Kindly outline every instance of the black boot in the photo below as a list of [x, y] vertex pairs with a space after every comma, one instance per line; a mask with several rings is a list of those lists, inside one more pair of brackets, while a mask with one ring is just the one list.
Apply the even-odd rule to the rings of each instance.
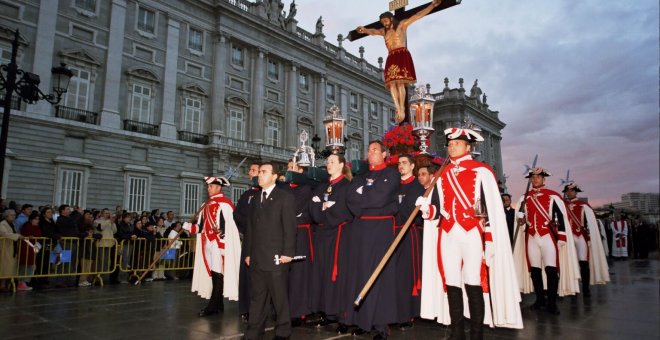
[[470, 340], [483, 340], [483, 325], [485, 313], [485, 306], [482, 286], [477, 285], [465, 285], [466, 292], [468, 299], [468, 303], [470, 314]]
[[212, 294], [207, 306], [199, 312], [198, 316], [202, 317], [214, 314], [218, 314], [219, 312], [224, 310], [223, 297], [223, 279], [222, 274], [211, 271], [211, 275], [212, 285]]
[[545, 266], [545, 270], [547, 283], [547, 288], [548, 304], [547, 311], [552, 314], [559, 315], [560, 313], [556, 304], [558, 292], [559, 279], [559, 275], [556, 267]]
[[545, 308], [546, 304], [542, 275], [542, 269], [537, 267], [531, 267], [530, 273], [536, 297], [536, 301], [531, 307], [532, 310], [539, 310]]
[[582, 284], [582, 288], [583, 296], [588, 299], [591, 295], [590, 294], [590, 273], [589, 262], [587, 261], [579, 261], [581, 278]]
[[458, 287], [452, 286], [447, 286], [447, 291], [449, 308], [449, 312], [451, 320], [450, 331], [450, 335], [448, 339], [453, 340], [465, 340], [464, 325], [464, 311], [462, 289]]

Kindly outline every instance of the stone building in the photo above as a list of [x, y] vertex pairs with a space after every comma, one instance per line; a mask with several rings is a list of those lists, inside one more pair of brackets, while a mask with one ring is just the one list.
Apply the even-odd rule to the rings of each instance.
[[[459, 78], [459, 88], [449, 88], [449, 79], [445, 77], [443, 91], [432, 94], [435, 100], [434, 111], [434, 120], [435, 138], [431, 138], [431, 150], [437, 150], [439, 155], [446, 157], [445, 138], [442, 132], [447, 128], [464, 126], [469, 121], [481, 129], [480, 133], [484, 139], [473, 151], [476, 159], [485, 163], [492, 167], [501, 186], [505, 186], [501, 150], [502, 130], [506, 124], [499, 119], [499, 112], [490, 110], [485, 93], [479, 87], [476, 79], [468, 95], [466, 94], [463, 78]], [[433, 93], [433, 89], [429, 89], [429, 93]]]
[[[348, 124], [347, 155], [349, 159], [362, 158], [368, 141], [380, 137], [392, 122], [391, 99], [382, 82], [382, 64], [375, 66], [343, 49], [340, 36], [336, 45], [326, 41], [320, 23], [313, 34], [298, 27], [292, 7], [284, 16], [284, 3], [279, 0], [250, 1], [240, 0], [0, 0], [0, 65], [9, 63], [14, 29], [20, 29], [19, 68], [41, 75], [41, 89], [46, 92], [51, 81], [50, 68], [64, 62], [75, 74], [65, 98], [55, 107], [43, 101], [33, 105], [15, 104], [11, 114], [2, 197], [22, 203], [43, 204], [67, 204], [101, 208], [119, 205], [132, 212], [157, 208], [176, 211], [183, 216], [191, 215], [205, 198], [202, 176], [210, 174], [222, 175], [246, 156], [250, 160], [268, 160], [283, 164], [290, 157], [302, 129], [323, 137], [322, 120], [330, 105], [339, 106]], [[234, 179], [228, 194], [234, 200], [248, 187], [245, 165]]]

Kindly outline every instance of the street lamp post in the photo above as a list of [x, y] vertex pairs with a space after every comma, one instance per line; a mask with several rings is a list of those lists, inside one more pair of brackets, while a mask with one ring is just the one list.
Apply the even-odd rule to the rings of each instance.
[[9, 65], [0, 65], [0, 91], [5, 91], [5, 95], [3, 104], [4, 108], [0, 139], [0, 194], [3, 188], [5, 160], [6, 153], [8, 132], [12, 98], [13, 94], [16, 93], [22, 101], [32, 104], [40, 100], [45, 100], [52, 104], [56, 104], [60, 102], [63, 94], [67, 92], [68, 85], [73, 73], [63, 63], [59, 66], [51, 68], [53, 79], [53, 90], [54, 94], [45, 94], [39, 89], [40, 77], [36, 74], [19, 70], [16, 61], [19, 39], [19, 32], [17, 28], [12, 45], [12, 51]]

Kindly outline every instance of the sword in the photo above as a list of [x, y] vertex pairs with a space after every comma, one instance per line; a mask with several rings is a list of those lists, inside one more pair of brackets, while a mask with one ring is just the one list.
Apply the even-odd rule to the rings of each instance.
[[[529, 176], [527, 185], [524, 197], [521, 203], [521, 208], [520, 206], [519, 212], [524, 211], [526, 214], [525, 207], [526, 201], [528, 197], [529, 189], [530, 191], [531, 180], [531, 176]], [[512, 250], [516, 249], [515, 248], [515, 244], [517, 239], [517, 236], [521, 227], [520, 223], [516, 222], [516, 226], [512, 245]], [[532, 166], [530, 167], [526, 165], [524, 166], [527, 168], [526, 172], [529, 172], [529, 170], [535, 168], [538, 158], [538, 154], [536, 154], [534, 158]], [[518, 219], [517, 215], [515, 218]]]
[[235, 176], [240, 168], [247, 159], [247, 157], [244, 157], [240, 163], [238, 164], [236, 168], [228, 167], [229, 168], [227, 171], [225, 176], [228, 180]]
[[[291, 262], [293, 262], [302, 261], [306, 259], [306, 256], [304, 255], [300, 255], [296, 256], [293, 256]], [[280, 265], [282, 263], [280, 255], [275, 255], [274, 257], [274, 261], [276, 265]]]

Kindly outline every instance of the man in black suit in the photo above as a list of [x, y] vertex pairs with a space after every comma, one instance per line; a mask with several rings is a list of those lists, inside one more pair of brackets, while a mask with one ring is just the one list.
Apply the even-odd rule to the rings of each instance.
[[510, 241], [513, 245], [514, 232], [515, 214], [515, 210], [511, 206], [511, 196], [506, 193], [500, 195], [501, 196], [505, 213], [509, 235]]
[[[288, 294], [288, 280], [289, 264], [295, 254], [296, 234], [297, 230], [296, 221], [296, 207], [293, 195], [288, 190], [275, 186], [279, 174], [271, 163], [265, 163], [260, 166], [258, 176], [258, 183], [261, 188], [248, 222], [248, 228], [244, 243], [245, 263], [249, 266], [251, 279], [250, 290], [250, 316], [245, 339], [262, 339], [266, 320], [269, 312], [271, 298], [276, 312], [277, 320], [274, 339], [287, 339], [292, 333]], [[276, 265], [274, 259], [276, 255], [280, 256], [281, 264]]]

